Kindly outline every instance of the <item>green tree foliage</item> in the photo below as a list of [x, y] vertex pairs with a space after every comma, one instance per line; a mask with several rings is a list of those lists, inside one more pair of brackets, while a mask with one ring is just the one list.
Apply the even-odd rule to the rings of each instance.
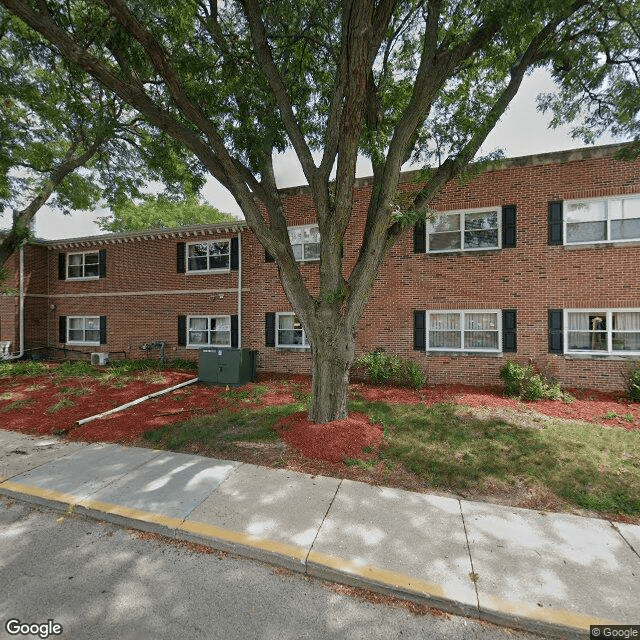
[[141, 230], [156, 228], [175, 228], [190, 225], [214, 223], [235, 220], [233, 216], [219, 211], [215, 208], [206, 204], [200, 204], [194, 196], [181, 200], [173, 201], [165, 196], [161, 195], [156, 197], [147, 197], [141, 202], [137, 204], [131, 201], [124, 201], [115, 205], [110, 216], [98, 218], [97, 223], [102, 230], [110, 232], [121, 232]]
[[29, 237], [29, 225], [36, 214], [45, 203], [66, 213], [91, 209], [102, 199], [114, 206], [127, 197], [141, 197], [149, 180], [161, 180], [172, 193], [193, 192], [201, 187], [203, 170], [191, 155], [185, 153], [183, 146], [168, 138], [158, 135], [141, 116], [85, 73], [56, 55], [42, 39], [20, 21], [3, 12], [0, 16], [0, 213], [8, 232], [0, 235], [0, 266], [22, 241]]
[[[518, 91], [526, 74], [539, 67], [555, 71], [569, 99], [592, 98], [572, 82], [572, 72], [582, 77], [579, 58], [586, 52], [593, 65], [583, 71], [601, 74], [602, 87], [614, 87], [619, 73], [632, 90], [638, 78], [617, 60], [631, 50], [637, 59], [638, 34], [620, 8], [632, 3], [615, 0], [427, 0], [192, 0], [176, 3], [153, 0], [0, 0], [6, 11], [20, 18], [52, 45], [66, 61], [76, 65], [137, 112], [148, 124], [186, 148], [235, 197], [250, 228], [276, 261], [283, 288], [304, 327], [313, 352], [313, 385], [310, 418], [320, 422], [346, 417], [349, 369], [354, 358], [355, 332], [385, 255], [413, 221], [425, 217], [430, 203], [445, 183], [464, 174], [486, 139]], [[309, 184], [321, 237], [318, 291], [307, 288], [289, 242], [281, 192], [277, 188], [272, 161], [275, 152], [293, 148]], [[370, 156], [373, 166], [372, 197], [363, 215], [365, 229], [355, 265], [344, 268], [341, 247], [353, 210], [353, 189], [358, 155]], [[412, 158], [431, 165], [408, 198], [397, 198], [401, 167]], [[578, 112], [560, 105], [567, 118]], [[563, 65], [565, 55], [575, 66]], [[618, 117], [613, 109], [609, 125]]]
[[611, 0], [593, 7], [578, 31], [566, 33], [565, 38], [570, 45], [559, 48], [550, 65], [553, 76], [561, 90], [541, 97], [540, 109], [554, 112], [552, 127], [565, 123], [575, 123], [572, 132], [575, 137], [591, 143], [607, 130], [616, 136], [632, 141], [622, 155], [632, 160], [640, 155], [640, 58], [638, 48], [640, 40], [640, 3], [636, 1]]

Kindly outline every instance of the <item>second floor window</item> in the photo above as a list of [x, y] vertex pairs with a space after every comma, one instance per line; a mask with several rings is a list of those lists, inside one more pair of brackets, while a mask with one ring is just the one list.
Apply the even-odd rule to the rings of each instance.
[[320, 237], [318, 225], [306, 225], [308, 226], [290, 227], [288, 230], [289, 237], [296, 261], [311, 261], [320, 259]]
[[427, 225], [428, 252], [441, 252], [461, 250], [471, 250], [496, 249], [500, 247], [500, 236], [499, 209], [494, 209], [436, 213], [434, 220]]
[[640, 239], [640, 196], [623, 198], [593, 199], [566, 201], [564, 205], [565, 211], [564, 219], [566, 244], [574, 244], [600, 242], [610, 242]]
[[187, 270], [190, 272], [226, 271], [230, 269], [230, 241], [211, 242], [195, 243], [187, 245]]
[[66, 275], [67, 279], [76, 279], [97, 278], [100, 276], [99, 251], [94, 252], [72, 253], [68, 254], [67, 261], [67, 271]]

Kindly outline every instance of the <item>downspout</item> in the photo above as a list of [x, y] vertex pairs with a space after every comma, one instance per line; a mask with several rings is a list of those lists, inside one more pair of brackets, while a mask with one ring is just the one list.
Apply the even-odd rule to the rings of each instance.
[[4, 360], [15, 360], [23, 357], [24, 353], [24, 283], [24, 247], [26, 243], [24, 239], [20, 246], [19, 259], [19, 350], [18, 354], [15, 354], [5, 357]]
[[242, 313], [242, 254], [241, 233], [239, 230], [238, 235], [238, 282], [237, 305], [238, 329], [238, 348], [241, 348], [242, 342], [241, 344], [242, 333], [241, 329]]

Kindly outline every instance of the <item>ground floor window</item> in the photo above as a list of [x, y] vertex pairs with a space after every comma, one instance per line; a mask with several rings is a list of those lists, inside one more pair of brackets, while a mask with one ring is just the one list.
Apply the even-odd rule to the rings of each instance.
[[214, 346], [227, 347], [231, 346], [231, 316], [189, 316], [187, 319], [187, 346], [197, 347], [206, 346]]
[[565, 325], [567, 352], [586, 352], [599, 354], [608, 353], [619, 353], [623, 354], [640, 353], [640, 310], [566, 310], [565, 315]]
[[493, 310], [453, 311], [427, 311], [426, 315], [427, 339], [426, 350], [459, 351], [485, 351], [496, 352], [500, 351], [501, 312]]
[[296, 315], [292, 313], [276, 313], [277, 321], [277, 330], [276, 334], [277, 338], [276, 347], [309, 347], [304, 330], [300, 321]]
[[67, 343], [88, 344], [100, 344], [100, 316], [69, 316], [67, 319]]

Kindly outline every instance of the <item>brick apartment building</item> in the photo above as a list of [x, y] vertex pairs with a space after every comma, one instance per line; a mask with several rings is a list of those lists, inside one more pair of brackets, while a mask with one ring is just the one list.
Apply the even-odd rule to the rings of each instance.
[[[532, 364], [567, 387], [622, 389], [631, 366], [640, 359], [640, 163], [613, 159], [620, 147], [613, 145], [510, 159], [466, 183], [449, 182], [433, 205], [435, 220], [411, 229], [388, 254], [357, 332], [358, 353], [378, 348], [416, 360], [428, 374], [428, 383], [497, 384], [500, 367], [509, 359]], [[149, 356], [139, 348], [142, 343], [165, 341], [167, 357], [194, 358], [202, 345], [238, 346], [258, 350], [258, 370], [310, 373], [311, 357], [304, 332], [282, 290], [275, 265], [243, 222], [36, 242], [27, 246], [24, 255], [24, 343], [27, 354], [46, 349], [51, 354], [102, 352], [134, 358]], [[309, 189], [298, 187], [283, 190], [292, 243], [302, 271], [313, 291], [318, 279], [318, 239]], [[344, 269], [348, 274], [357, 257], [371, 185], [367, 178], [357, 180], [354, 215], [344, 242]], [[19, 343], [18, 295], [0, 295], [0, 340], [11, 341], [13, 352]], [[9, 263], [14, 287], [18, 287], [19, 258], [16, 254]], [[417, 174], [407, 173], [401, 189], [417, 190]]]

